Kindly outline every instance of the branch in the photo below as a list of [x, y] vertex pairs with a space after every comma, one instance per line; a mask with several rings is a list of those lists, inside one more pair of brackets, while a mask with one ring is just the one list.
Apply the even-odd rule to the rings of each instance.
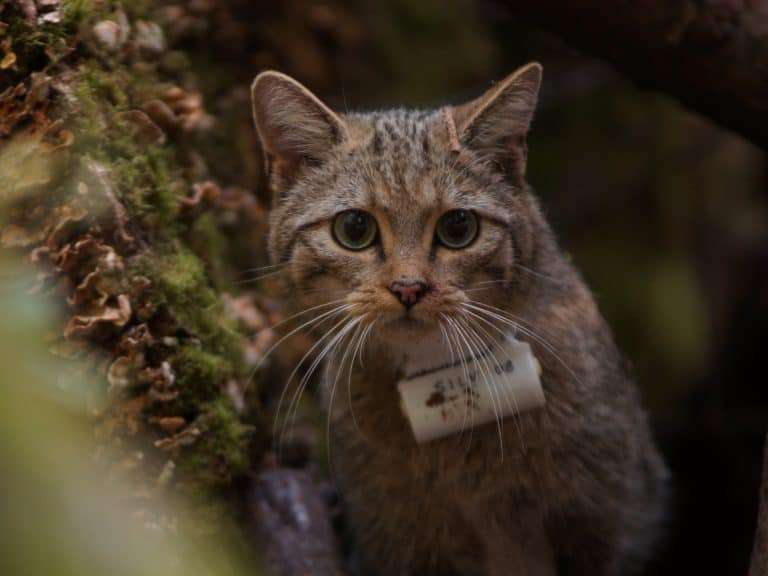
[[768, 149], [768, 5], [760, 0], [585, 0], [578, 2], [566, 0], [497, 0], [533, 23], [558, 34], [575, 47], [607, 60], [643, 87], [661, 90], [675, 96], [686, 106], [741, 134], [758, 146]]
[[329, 511], [316, 485], [306, 471], [292, 469], [279, 468], [263, 471], [256, 480], [251, 493], [251, 505], [259, 542], [263, 550], [268, 574], [276, 576], [337, 576], [342, 574], [341, 561], [329, 516]]

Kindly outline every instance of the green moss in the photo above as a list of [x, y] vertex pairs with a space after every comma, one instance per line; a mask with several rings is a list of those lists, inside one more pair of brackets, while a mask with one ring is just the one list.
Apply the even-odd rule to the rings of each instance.
[[190, 227], [188, 235], [190, 246], [206, 263], [215, 282], [217, 287], [221, 287], [227, 281], [224, 263], [232, 261], [228, 256], [228, 241], [219, 226], [214, 215], [210, 213], [206, 213], [197, 218]]
[[62, 16], [62, 24], [66, 30], [71, 30], [76, 29], [79, 25], [85, 21], [96, 12], [94, 5], [92, 0], [61, 0], [60, 5], [60, 12]]
[[5, 36], [12, 39], [11, 49], [16, 55], [16, 62], [13, 69], [3, 72], [8, 75], [9, 83], [21, 82], [31, 73], [43, 70], [49, 63], [51, 59], [56, 60], [67, 52], [68, 44], [66, 40], [67, 34], [64, 28], [59, 24], [47, 24], [40, 26], [30, 26], [19, 13], [11, 13], [4, 21], [8, 26]]
[[179, 195], [174, 188], [171, 173], [169, 153], [159, 147], [149, 145], [135, 155], [121, 155], [113, 160], [116, 182], [121, 198], [130, 212], [161, 235], [172, 236], [177, 226], [176, 219], [179, 203]]
[[32, 72], [43, 70], [49, 65], [70, 54], [80, 41], [78, 33], [81, 25], [98, 12], [94, 6], [92, 0], [61, 0], [60, 7], [61, 18], [59, 22], [45, 22], [29, 25], [19, 9], [3, 13], [3, 20], [8, 26], [5, 36], [13, 40], [12, 49], [17, 55], [15, 70], [6, 72], [15, 80], [20, 81]]
[[129, 81], [125, 76], [127, 71], [121, 69], [112, 71], [105, 70], [93, 63], [89, 65], [85, 66], [81, 69], [80, 81], [88, 87], [91, 98], [97, 99], [100, 103], [105, 98], [108, 104], [115, 106], [118, 110], [126, 108], [128, 103], [128, 95], [125, 88]]
[[152, 282], [153, 302], [167, 306], [185, 331], [200, 340], [199, 345], [188, 339], [170, 360], [176, 375], [175, 387], [180, 394], [172, 404], [164, 407], [168, 411], [194, 420], [201, 433], [197, 442], [188, 448], [179, 463], [182, 473], [196, 485], [206, 488], [225, 486], [234, 478], [247, 471], [255, 429], [245, 425], [223, 391], [227, 383], [234, 378], [242, 379], [244, 371], [241, 356], [240, 338], [222, 312], [220, 301], [210, 284], [203, 262], [178, 240], [169, 244], [155, 247], [153, 251], [138, 258], [134, 264], [135, 272], [148, 276]]
[[200, 441], [194, 445], [190, 452], [181, 464], [183, 472], [187, 472], [197, 480], [209, 486], [215, 486], [229, 483], [235, 477], [243, 475], [248, 471], [250, 463], [249, 448], [255, 438], [256, 429], [242, 423], [239, 416], [227, 398], [220, 398], [204, 406], [203, 415], [196, 421], [202, 432]]
[[[134, 127], [121, 118], [120, 113], [135, 106], [130, 87], [133, 78], [124, 70], [112, 71], [103, 69], [97, 64], [91, 63], [80, 68], [78, 80], [73, 84], [78, 108], [75, 118], [76, 145], [79, 153], [91, 155], [110, 168], [120, 198], [124, 203], [129, 213], [159, 237], [172, 238], [177, 230], [178, 199], [183, 189], [174, 187], [176, 161], [172, 150], [158, 145], [142, 143], [137, 139]], [[110, 138], [103, 138], [107, 130]]]
[[211, 287], [202, 261], [187, 248], [175, 242], [158, 249], [156, 253], [148, 254], [139, 257], [134, 264], [136, 272], [148, 276], [153, 283], [154, 301], [160, 304], [166, 304], [183, 327], [201, 340], [205, 349], [215, 353], [224, 355], [238, 365], [240, 361], [239, 336], [232, 322], [223, 314], [222, 305], [215, 292]]
[[[171, 361], [177, 373], [180, 396], [176, 408], [186, 415], [196, 416], [201, 403], [210, 402], [220, 394], [221, 386], [234, 375], [241, 362], [239, 337], [222, 312], [222, 306], [211, 285], [204, 263], [177, 238], [181, 227], [177, 222], [178, 194], [174, 188], [172, 175], [174, 159], [170, 152], [157, 146], [139, 146], [131, 130], [115, 117], [116, 109], [128, 98], [120, 88], [119, 82], [100, 71], [89, 70], [83, 73], [77, 94], [83, 113], [80, 122], [81, 139], [86, 150], [108, 164], [113, 172], [120, 196], [131, 214], [139, 219], [145, 234], [152, 238], [152, 248], [131, 260], [132, 273], [146, 276], [153, 282], [151, 299], [156, 306], [166, 306], [184, 331], [200, 341], [200, 348], [186, 344]], [[212, 261], [224, 249], [220, 235], [213, 220], [203, 217], [194, 225], [192, 237], [203, 235]], [[105, 123], [115, 128], [109, 139], [102, 138]], [[111, 103], [106, 105], [98, 96], [107, 96]]]
[[[94, 159], [109, 172], [117, 196], [128, 212], [130, 230], [138, 240], [140, 254], [124, 254], [128, 264], [125, 277], [144, 275], [152, 281], [147, 299], [159, 309], [167, 309], [178, 325], [178, 346], [169, 356], [161, 355], [173, 365], [179, 395], [174, 401], [152, 406], [153, 415], [180, 415], [201, 429], [198, 441], [185, 449], [177, 462], [193, 484], [203, 487], [222, 487], [248, 469], [255, 429], [242, 423], [243, 416], [232, 405], [224, 389], [230, 380], [244, 381], [247, 374], [242, 357], [242, 337], [223, 310], [223, 304], [213, 286], [211, 276], [219, 287], [226, 272], [228, 244], [212, 214], [204, 214], [189, 223], [179, 220], [179, 198], [186, 195], [189, 182], [183, 170], [190, 163], [171, 141], [166, 145], [147, 144], [124, 112], [140, 109], [142, 103], [163, 93], [169, 87], [160, 80], [157, 63], [140, 61], [139, 54], [101, 52], [97, 43], [79, 40], [90, 37], [86, 28], [115, 11], [119, 3], [93, 0], [61, 0], [62, 23], [32, 27], [16, 17], [10, 30], [19, 59], [18, 79], [51, 65], [50, 53], [70, 54], [67, 83], [74, 98], [56, 98], [56, 115], [67, 119], [67, 128], [75, 134], [70, 157]], [[131, 20], [148, 17], [158, 3], [148, 0], [124, 1], [122, 7]], [[76, 182], [80, 174], [73, 168], [71, 181]]]
[[176, 375], [176, 386], [179, 392], [179, 396], [174, 407], [183, 415], [189, 417], [197, 416], [201, 405], [214, 400], [221, 392], [222, 386], [233, 376], [233, 366], [228, 360], [219, 355], [209, 353], [190, 345], [182, 348], [180, 352], [171, 359]]
[[201, 309], [208, 309], [217, 302], [215, 296], [208, 286], [204, 268], [200, 260], [188, 250], [178, 245], [165, 247], [166, 254], [158, 256], [147, 262], [149, 274], [155, 285], [162, 293], [168, 303], [178, 306], [194, 306]]

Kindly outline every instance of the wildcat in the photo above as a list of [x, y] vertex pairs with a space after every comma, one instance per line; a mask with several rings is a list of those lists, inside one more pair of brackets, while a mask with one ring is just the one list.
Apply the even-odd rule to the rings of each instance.
[[[261, 72], [252, 85], [254, 116], [274, 196], [268, 243], [273, 264], [283, 270], [293, 299], [323, 330], [321, 353], [330, 359], [326, 375], [333, 460], [359, 554], [359, 573], [365, 575], [630, 574], [646, 560], [662, 521], [667, 470], [654, 445], [635, 385], [588, 288], [558, 245], [525, 178], [528, 133], [538, 97], [542, 68], [535, 62], [522, 67], [472, 102], [428, 111], [401, 110], [337, 115], [297, 81], [274, 71]], [[439, 335], [448, 351], [464, 354], [502, 333], [528, 342], [541, 367], [545, 406], [424, 443], [417, 443], [401, 407], [397, 388], [407, 356], [418, 355], [421, 343]]]

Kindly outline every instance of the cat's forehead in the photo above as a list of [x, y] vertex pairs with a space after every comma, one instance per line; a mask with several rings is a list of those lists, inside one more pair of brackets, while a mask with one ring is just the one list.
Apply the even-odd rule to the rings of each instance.
[[350, 114], [343, 117], [351, 139], [330, 160], [299, 186], [291, 197], [291, 213], [298, 215], [297, 224], [314, 221], [346, 209], [361, 209], [381, 212], [398, 221], [422, 222], [435, 211], [459, 207], [492, 211], [503, 208], [504, 204], [487, 171], [479, 164], [463, 163], [452, 148], [446, 121], [446, 115], [442, 109], [424, 111], [400, 109], [380, 112]]
[[445, 188], [440, 183], [448, 176], [445, 172], [447, 155], [442, 136], [440, 112], [434, 111], [394, 110], [347, 117], [356, 141], [350, 155], [350, 167], [365, 184], [360, 191], [366, 194], [369, 202], [392, 208], [398, 207], [404, 201], [416, 206], [433, 204], [440, 201]]
[[360, 158], [374, 161], [384, 166], [389, 165], [401, 167], [411, 166], [422, 168], [440, 152], [434, 147], [440, 140], [441, 116], [438, 111], [423, 111], [398, 109], [387, 111], [351, 115], [346, 117], [352, 136], [354, 150]]
[[424, 111], [416, 110], [397, 109], [386, 111], [348, 116], [348, 122], [356, 129], [363, 143], [368, 145], [369, 153], [376, 156], [390, 157], [394, 154], [407, 158], [418, 160], [430, 155], [433, 151], [430, 147], [434, 140], [441, 116], [436, 110]]

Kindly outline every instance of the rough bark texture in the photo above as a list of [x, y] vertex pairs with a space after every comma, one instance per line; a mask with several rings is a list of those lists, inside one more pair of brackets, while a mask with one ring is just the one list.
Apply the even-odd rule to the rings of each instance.
[[[37, 283], [29, 289], [53, 302], [62, 312], [62, 326], [51, 327], [50, 352], [71, 361], [72, 370], [96, 375], [88, 408], [99, 444], [98, 456], [112, 476], [136, 486], [134, 507], [151, 520], [156, 503], [170, 493], [199, 498], [218, 511], [200, 523], [214, 529], [223, 511], [221, 493], [232, 493], [260, 463], [269, 435], [259, 400], [259, 375], [253, 369], [275, 337], [269, 326], [278, 321], [280, 304], [266, 297], [267, 291], [241, 290], [243, 280], [257, 275], [243, 271], [262, 263], [263, 207], [256, 198], [259, 154], [251, 137], [247, 90], [233, 69], [219, 65], [215, 79], [205, 77], [204, 53], [196, 50], [194, 41], [209, 37], [208, 20], [227, 20], [233, 2], [186, 4], [73, 0], [35, 2], [0, 2], [0, 219], [0, 246], [26, 258], [38, 271]], [[229, 29], [229, 42], [241, 29]]]
[[589, 0], [578, 2], [563, 0], [540, 0], [536, 1], [498, 0], [532, 22], [561, 36], [575, 47], [607, 60], [642, 87], [656, 89], [673, 95], [690, 108], [741, 134], [763, 148], [768, 147], [768, 4], [759, 0]]

